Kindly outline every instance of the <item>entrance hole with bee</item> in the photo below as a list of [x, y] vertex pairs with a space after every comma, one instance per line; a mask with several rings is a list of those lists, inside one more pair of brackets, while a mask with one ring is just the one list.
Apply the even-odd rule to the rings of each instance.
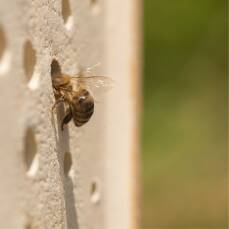
[[52, 112], [56, 109], [58, 105], [62, 103], [64, 105], [65, 115], [61, 122], [61, 130], [64, 130], [64, 125], [68, 124], [72, 119], [75, 125], [75, 126], [79, 127], [83, 125], [88, 122], [92, 115], [94, 111], [94, 100], [92, 96], [86, 88], [85, 82], [84, 81], [88, 78], [81, 77], [80, 73], [78, 77], [72, 77], [66, 74], [63, 74], [57, 61], [53, 60], [51, 67], [52, 83], [54, 94], [56, 100], [52, 108]]
[[93, 115], [94, 111], [94, 98], [91, 93], [99, 90], [107, 91], [103, 89], [110, 88], [113, 82], [110, 78], [103, 76], [99, 76], [87, 75], [90, 71], [91, 68], [81, 69], [78, 73], [73, 76], [71, 76], [61, 72], [60, 66], [56, 60], [53, 60], [51, 67], [52, 83], [54, 93], [56, 101], [55, 102], [52, 109], [54, 111], [60, 103], [64, 104], [65, 115], [61, 122], [61, 128], [63, 131], [65, 125], [67, 125], [72, 119], [75, 126], [80, 127], [87, 123]]

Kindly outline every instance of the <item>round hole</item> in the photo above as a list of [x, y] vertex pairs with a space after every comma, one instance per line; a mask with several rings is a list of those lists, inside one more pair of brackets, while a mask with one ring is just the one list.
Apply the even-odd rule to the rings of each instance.
[[90, 193], [91, 201], [92, 203], [96, 203], [99, 202], [100, 198], [100, 191], [99, 182], [96, 180], [94, 180], [91, 184], [91, 188]]
[[67, 30], [70, 30], [73, 24], [73, 18], [71, 14], [72, 14], [71, 11], [69, 0], [62, 0], [62, 14], [65, 26]]
[[[52, 83], [53, 85], [53, 81], [55, 77], [61, 75], [61, 68], [57, 60], [55, 59], [53, 59], [51, 65], [51, 75]], [[58, 99], [58, 96], [57, 98], [54, 92], [54, 94], [55, 98]]]
[[61, 68], [57, 60], [54, 59], [51, 64], [51, 76], [54, 77], [57, 75], [60, 75], [61, 73]]
[[36, 173], [38, 169], [38, 158], [37, 149], [37, 145], [34, 132], [33, 129], [29, 128], [28, 128], [26, 132], [24, 146], [25, 144], [25, 156], [24, 154], [25, 165], [28, 177], [29, 176], [34, 176]]
[[6, 49], [6, 40], [4, 32], [2, 27], [0, 25], [0, 60], [1, 60]]
[[26, 80], [30, 89], [34, 90], [35, 89], [38, 87], [39, 75], [34, 71], [36, 63], [36, 52], [33, 47], [31, 42], [29, 41], [27, 41], [24, 46], [24, 67], [26, 78]]
[[10, 56], [8, 51], [7, 50], [7, 42], [5, 34], [2, 26], [0, 26], [0, 74], [4, 74], [9, 70], [10, 60]]
[[65, 176], [68, 176], [71, 168], [72, 166], [72, 161], [71, 154], [68, 152], [66, 152], [64, 156], [64, 172]]

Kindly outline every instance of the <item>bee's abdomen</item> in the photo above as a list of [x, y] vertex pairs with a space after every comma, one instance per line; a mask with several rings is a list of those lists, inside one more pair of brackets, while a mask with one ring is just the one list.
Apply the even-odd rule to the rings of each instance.
[[78, 126], [78, 127], [83, 125], [88, 122], [92, 115], [93, 115], [94, 111], [94, 106], [92, 106], [86, 111], [81, 112], [79, 111], [75, 111], [73, 115], [73, 120], [75, 125]]

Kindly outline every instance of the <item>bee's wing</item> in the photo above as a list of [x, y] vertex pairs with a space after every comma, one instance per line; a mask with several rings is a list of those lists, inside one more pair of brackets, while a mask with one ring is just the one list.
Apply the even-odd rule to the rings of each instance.
[[97, 95], [107, 91], [113, 87], [114, 86], [114, 82], [111, 78], [103, 76], [75, 76], [77, 77], [72, 77], [71, 80], [73, 84], [76, 83], [79, 87], [83, 87], [87, 89], [92, 92], [96, 97]]

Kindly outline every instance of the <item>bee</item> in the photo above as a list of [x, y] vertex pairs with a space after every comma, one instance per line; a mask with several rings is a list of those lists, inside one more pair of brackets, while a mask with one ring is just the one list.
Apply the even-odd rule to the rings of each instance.
[[52, 77], [52, 82], [54, 94], [56, 100], [52, 108], [52, 112], [56, 108], [58, 104], [63, 103], [65, 108], [65, 115], [61, 123], [61, 130], [64, 130], [64, 125], [67, 125], [72, 119], [76, 127], [80, 127], [89, 121], [92, 116], [94, 112], [95, 101], [89, 89], [96, 88], [106, 88], [110, 87], [112, 82], [110, 78], [103, 76], [86, 76], [81, 72], [74, 76], [70, 76], [66, 74], [61, 73]]

